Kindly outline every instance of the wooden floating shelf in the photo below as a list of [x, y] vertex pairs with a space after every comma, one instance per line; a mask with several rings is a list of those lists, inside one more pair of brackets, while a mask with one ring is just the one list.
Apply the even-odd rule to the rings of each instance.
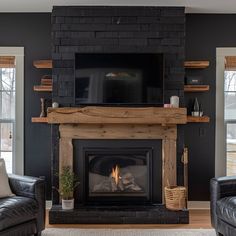
[[32, 117], [31, 120], [32, 123], [48, 123], [48, 118], [46, 117]]
[[51, 69], [52, 67], [52, 60], [38, 60], [33, 62], [34, 67], [41, 69]]
[[191, 116], [187, 116], [187, 123], [209, 123], [210, 121], [210, 117], [206, 116], [199, 117]]
[[37, 85], [33, 87], [34, 92], [35, 91], [42, 92], [52, 92], [52, 86], [50, 85]]
[[184, 85], [184, 91], [187, 92], [204, 92], [209, 91], [210, 87], [209, 85]]
[[209, 61], [186, 61], [184, 62], [184, 66], [185, 68], [198, 69], [203, 69], [209, 67], [210, 64]]

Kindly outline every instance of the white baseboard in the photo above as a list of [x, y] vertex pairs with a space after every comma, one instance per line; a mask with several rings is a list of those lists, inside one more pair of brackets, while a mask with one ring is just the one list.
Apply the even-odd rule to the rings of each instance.
[[208, 201], [188, 201], [188, 209], [210, 209], [210, 202]]
[[[189, 201], [188, 204], [188, 209], [210, 209], [210, 202], [208, 201]], [[46, 209], [50, 209], [52, 206], [52, 201], [46, 201]]]

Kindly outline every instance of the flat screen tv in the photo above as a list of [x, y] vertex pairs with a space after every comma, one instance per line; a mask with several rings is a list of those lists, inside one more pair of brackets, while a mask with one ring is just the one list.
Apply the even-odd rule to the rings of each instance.
[[84, 105], [115, 105], [124, 106], [128, 105], [141, 106], [162, 106], [164, 102], [163, 100], [164, 84], [164, 59], [163, 54], [149, 53], [105, 53], [101, 54], [87, 53], [77, 53], [75, 56], [75, 104], [83, 106]]

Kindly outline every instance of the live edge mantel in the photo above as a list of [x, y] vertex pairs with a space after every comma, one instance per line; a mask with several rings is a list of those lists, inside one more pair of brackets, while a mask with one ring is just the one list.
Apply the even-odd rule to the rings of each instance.
[[89, 106], [81, 108], [72, 107], [56, 108], [48, 108], [48, 123], [55, 124], [159, 124], [163, 125], [186, 124], [187, 122], [187, 113], [186, 108], [172, 108], [150, 107], [141, 108], [119, 107], [102, 107]]

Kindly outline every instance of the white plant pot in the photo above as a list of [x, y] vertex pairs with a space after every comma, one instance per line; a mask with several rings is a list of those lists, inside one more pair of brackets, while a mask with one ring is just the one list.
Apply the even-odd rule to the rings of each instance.
[[65, 210], [73, 210], [74, 208], [74, 199], [66, 200], [62, 199], [62, 209]]

